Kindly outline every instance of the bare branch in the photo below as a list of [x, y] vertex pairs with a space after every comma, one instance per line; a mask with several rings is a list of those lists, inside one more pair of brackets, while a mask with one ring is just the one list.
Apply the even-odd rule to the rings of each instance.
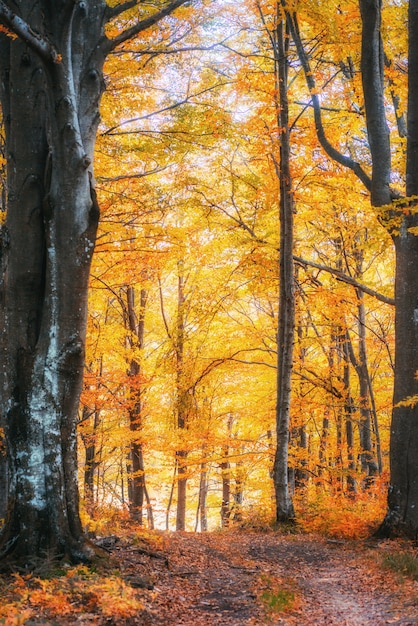
[[124, 133], [114, 133], [117, 129], [125, 125], [141, 121], [177, 108], [191, 101], [192, 99], [219, 88], [232, 83], [232, 81], [226, 81], [228, 82], [218, 83], [194, 93], [187, 95], [181, 100], [161, 109], [152, 112], [138, 117], [125, 120], [103, 132], [101, 136], [109, 135], [122, 134]]
[[172, 0], [167, 6], [160, 11], [138, 22], [134, 25], [121, 33], [113, 39], [107, 41], [106, 52], [109, 52], [121, 44], [131, 39], [141, 32], [158, 23], [160, 20], [169, 15], [175, 10], [190, 0]]
[[354, 172], [364, 185], [369, 192], [372, 185], [371, 179], [363, 169], [360, 164], [337, 150], [328, 140], [326, 136], [322, 121], [321, 108], [320, 102], [317, 94], [315, 80], [310, 65], [308, 56], [303, 45], [300, 33], [296, 14], [289, 11], [286, 0], [281, 0], [282, 6], [286, 14], [288, 25], [304, 72], [307, 85], [310, 92], [312, 105], [314, 113], [314, 118], [316, 131], [319, 142], [326, 153], [331, 159]]
[[259, 351], [265, 352], [265, 350], [258, 348], [248, 348], [246, 349], [242, 349], [235, 352], [228, 356], [220, 358], [214, 359], [206, 366], [198, 377], [193, 382], [189, 387], [187, 391], [189, 391], [197, 387], [198, 384], [209, 374], [216, 368], [228, 362], [237, 362], [245, 364], [254, 365], [262, 365], [270, 368], [277, 369], [277, 365], [270, 364], [263, 361], [253, 361], [243, 360], [235, 357], [243, 353]]
[[151, 175], [162, 172], [172, 166], [170, 163], [169, 165], [157, 167], [151, 170], [147, 170], [141, 173], [121, 175], [113, 177], [100, 177], [98, 180], [101, 182], [115, 182], [123, 180], [136, 179], [142, 178]]
[[313, 376], [311, 377], [299, 371], [295, 371], [294, 375], [298, 376], [301, 379], [312, 384], [314, 387], [318, 387], [323, 389], [331, 395], [339, 399], [344, 398], [338, 388], [333, 385], [328, 381], [321, 379], [316, 373], [306, 368], [304, 369]]
[[28, 23], [10, 10], [3, 0], [0, 0], [0, 22], [8, 28], [11, 32], [15, 34], [32, 48], [40, 57], [46, 61], [57, 63], [60, 61], [60, 57], [57, 51], [51, 43], [44, 37], [32, 30], [32, 29]]
[[294, 261], [305, 267], [309, 266], [332, 274], [339, 280], [348, 284], [373, 297], [386, 304], [393, 306], [395, 305], [395, 300], [384, 295], [364, 285], [353, 278], [334, 268], [301, 258], [302, 257], [294, 256]]

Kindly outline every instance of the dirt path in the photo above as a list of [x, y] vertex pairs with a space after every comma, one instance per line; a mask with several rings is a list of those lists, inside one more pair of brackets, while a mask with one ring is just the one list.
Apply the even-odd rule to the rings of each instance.
[[[141, 623], [156, 626], [255, 626], [264, 624], [310, 626], [378, 626], [389, 624], [408, 626], [418, 625], [418, 586], [413, 588], [414, 583], [409, 584], [406, 597], [393, 574], [379, 571], [378, 559], [371, 556], [377, 551], [360, 545], [328, 542], [322, 539], [300, 535], [282, 536], [272, 533], [220, 533], [199, 535], [175, 533], [163, 537], [161, 549], [167, 560], [135, 551], [134, 547], [119, 548], [119, 557], [124, 563], [126, 577], [135, 584], [135, 576], [149, 576], [154, 585], [153, 591], [144, 592], [148, 616]], [[277, 609], [284, 597], [287, 611], [267, 613], [268, 604]], [[411, 601], [411, 584], [416, 601]]]

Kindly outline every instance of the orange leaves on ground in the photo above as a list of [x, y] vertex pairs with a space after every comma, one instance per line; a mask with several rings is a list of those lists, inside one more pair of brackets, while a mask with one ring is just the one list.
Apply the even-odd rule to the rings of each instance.
[[15, 575], [12, 583], [2, 593], [3, 604], [0, 610], [0, 623], [9, 626], [18, 626], [25, 623], [28, 618], [40, 611], [51, 617], [75, 615], [93, 612], [98, 615], [115, 620], [124, 620], [138, 615], [143, 606], [137, 597], [136, 591], [116, 575], [104, 577], [90, 571], [87, 567], [82, 566], [67, 570], [65, 575], [49, 578], [38, 578], [30, 575], [26, 576]]
[[56, 588], [52, 581], [41, 579], [35, 579], [34, 583], [38, 586], [30, 590], [28, 598], [31, 606], [43, 608], [51, 612], [51, 614], [60, 614], [65, 615], [71, 613], [73, 609], [73, 607], [68, 598], [66, 593]]
[[118, 616], [122, 618], [127, 618], [135, 616], [143, 607], [142, 603], [137, 599], [135, 591], [121, 579], [117, 577], [112, 577], [98, 580], [88, 587], [87, 609], [92, 610], [98, 610], [103, 616], [110, 617]]
[[23, 626], [32, 615], [32, 609], [24, 609], [17, 607], [13, 604], [7, 604], [2, 606], [0, 610], [0, 616], [1, 622], [3, 626]]

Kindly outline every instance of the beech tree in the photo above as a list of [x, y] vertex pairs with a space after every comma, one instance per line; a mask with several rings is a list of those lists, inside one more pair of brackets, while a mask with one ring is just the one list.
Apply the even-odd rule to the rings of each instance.
[[[64, 555], [74, 561], [85, 561], [94, 557], [94, 549], [85, 538], [79, 518], [77, 477], [76, 430], [78, 407], [83, 375], [88, 279], [99, 216], [92, 166], [101, 95], [104, 89], [103, 66], [107, 55], [117, 47], [158, 22], [183, 4], [185, 0], [160, 3], [160, 10], [152, 12], [136, 0], [131, 0], [110, 6], [103, 0], [10, 0], [0, 2], [0, 22], [4, 27], [0, 37], [1, 103], [5, 126], [7, 165], [7, 196], [6, 217], [1, 234], [1, 350], [2, 364], [0, 377], [1, 401], [8, 455], [9, 475], [8, 510], [0, 547], [3, 557], [21, 560], [25, 565], [48, 554]], [[123, 17], [125, 29], [106, 31], [107, 25]], [[116, 32], [112, 39], [107, 32]]]
[[[418, 396], [417, 359], [418, 337], [417, 274], [415, 270], [418, 251], [416, 202], [418, 186], [417, 151], [418, 135], [418, 1], [412, 0], [402, 6], [408, 7], [407, 73], [408, 77], [405, 191], [393, 187], [394, 180], [403, 181], [404, 173], [395, 170], [392, 165], [391, 142], [391, 128], [388, 122], [385, 65], [390, 65], [390, 59], [385, 58], [385, 40], [382, 34], [382, 0], [359, 0], [361, 23], [361, 55], [360, 64], [368, 145], [368, 153], [364, 165], [336, 149], [327, 138], [322, 119], [321, 106], [308, 55], [304, 49], [296, 15], [286, 1], [282, 0], [282, 6], [286, 12], [289, 26], [310, 91], [316, 130], [320, 144], [328, 156], [342, 166], [352, 170], [370, 194], [371, 205], [375, 207], [381, 223], [392, 237], [396, 258], [395, 285], [395, 357], [393, 405], [390, 447], [390, 479], [387, 514], [379, 530], [379, 535], [388, 536], [399, 533], [415, 536], [418, 530], [418, 459], [417, 400]], [[393, 91], [389, 80], [396, 122], [393, 131], [405, 136], [399, 109], [399, 100]], [[367, 171], [371, 163], [371, 174]]]

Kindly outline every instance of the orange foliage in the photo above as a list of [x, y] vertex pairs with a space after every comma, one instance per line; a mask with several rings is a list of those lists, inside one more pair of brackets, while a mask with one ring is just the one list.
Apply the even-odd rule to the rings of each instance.
[[353, 494], [345, 493], [341, 491], [331, 493], [321, 489], [309, 495], [300, 495], [295, 499], [299, 507], [298, 523], [304, 531], [320, 533], [325, 536], [340, 539], [363, 539], [371, 534], [377, 529], [383, 518], [386, 509], [387, 483], [384, 478], [380, 478], [366, 490]]
[[2, 594], [2, 604], [0, 608], [0, 617], [1, 623], [10, 626], [19, 626], [40, 610], [52, 618], [64, 615], [79, 615], [93, 610], [97, 614], [117, 621], [137, 616], [144, 606], [137, 597], [136, 592], [119, 577], [114, 575], [105, 577], [91, 571], [83, 566], [69, 569], [65, 575], [55, 576], [47, 578], [39, 578], [29, 575], [24, 576], [15, 575], [14, 580]]
[[[213, 14], [212, 3], [204, 3], [197, 11], [188, 6], [107, 60], [108, 87], [104, 95], [95, 171], [103, 214], [92, 269], [83, 419], [80, 425], [81, 443], [93, 456], [89, 528], [97, 529], [114, 509], [129, 514], [132, 445], [141, 446], [149, 501], [143, 515], [153, 510], [155, 525], [171, 528], [174, 522], [177, 450], [186, 454], [184, 477], [188, 482], [187, 529], [199, 528], [200, 495], [209, 483], [203, 507], [211, 529], [219, 527], [223, 488], [229, 480], [230, 503], [238, 519], [264, 516], [272, 497], [271, 473], [276, 442], [275, 425], [278, 299], [279, 189], [276, 166], [279, 149], [274, 68], [270, 45], [277, 19], [277, 2], [226, 3]], [[359, 517], [377, 519], [382, 511], [367, 495], [341, 502], [327, 494], [329, 484], [346, 490], [352, 473], [361, 489], [365, 467], [362, 437], [367, 429], [371, 434], [370, 454], [387, 462], [392, 385], [394, 315], [391, 307], [366, 294], [361, 302], [356, 288], [340, 279], [343, 274], [391, 298], [393, 289], [393, 249], [354, 176], [331, 163], [318, 144], [307, 90], [292, 44], [289, 49], [289, 98], [295, 204], [297, 326], [291, 414], [290, 466], [308, 487], [311, 509], [296, 489], [296, 502], [310, 529], [322, 526], [316, 511], [324, 512], [323, 531], [347, 536], [367, 532]], [[344, 0], [337, 11], [328, 3], [298, 3], [300, 29], [312, 44], [311, 67], [321, 99], [324, 128], [337, 148], [364, 163], [364, 121], [360, 71], [360, 16], [355, 0]], [[140, 346], [127, 322], [126, 290], [149, 294], [144, 312], [136, 301], [135, 317], [144, 315], [145, 333]], [[385, 30], [395, 33], [394, 59], [401, 60], [405, 44], [401, 18], [388, 8], [384, 14]], [[364, 348], [374, 397], [363, 398], [358, 364]], [[395, 60], [386, 73], [398, 95], [404, 100], [406, 81]], [[178, 264], [183, 264], [183, 322], [179, 325]], [[110, 37], [138, 11], [138, 6], [111, 24]], [[400, 173], [403, 154], [402, 142], [394, 142], [394, 162]], [[336, 503], [345, 511], [341, 526], [329, 517]], [[185, 409], [187, 428], [175, 427], [180, 402]], [[136, 431], [130, 429], [130, 415], [140, 405]], [[359, 322], [359, 306], [364, 306], [366, 320]], [[351, 362], [344, 349], [350, 340]], [[373, 424], [365, 424], [365, 407]], [[157, 54], [168, 46], [171, 54]], [[141, 373], [129, 372], [133, 363]], [[104, 511], [99, 521], [93, 511]]]

